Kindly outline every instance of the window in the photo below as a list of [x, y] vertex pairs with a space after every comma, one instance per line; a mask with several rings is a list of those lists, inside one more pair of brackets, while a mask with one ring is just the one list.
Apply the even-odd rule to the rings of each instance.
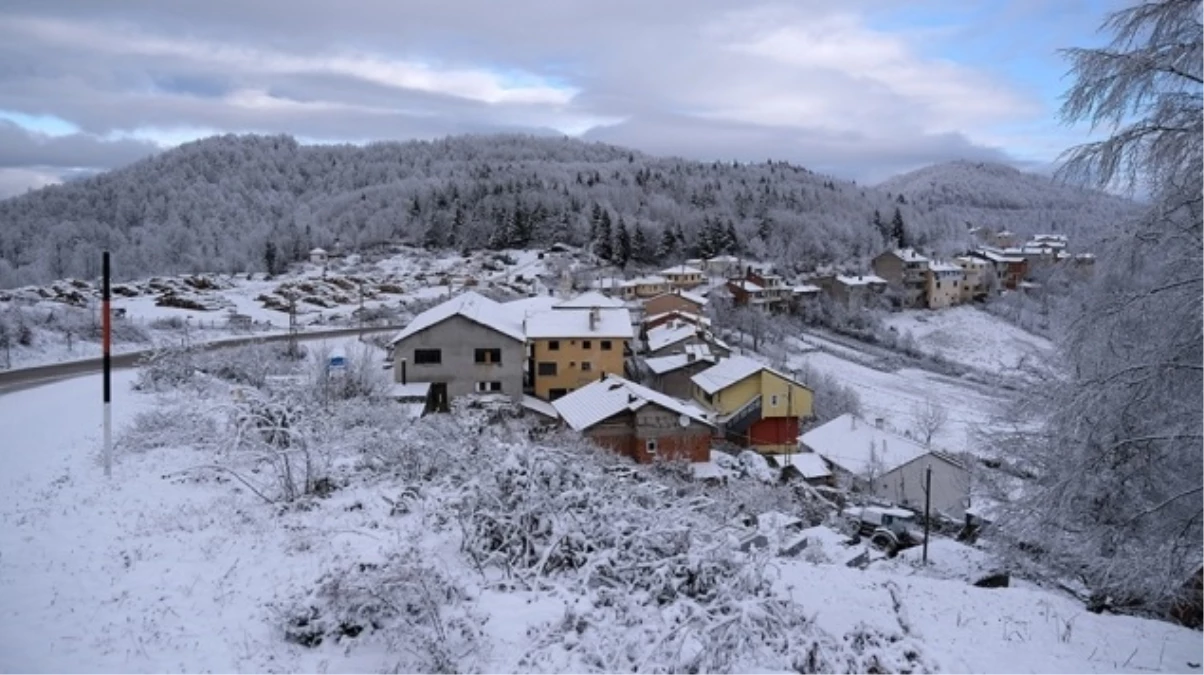
[[581, 371], [586, 372], [592, 371], [592, 364], [589, 362], [581, 362]]
[[776, 408], [779, 404], [779, 395], [773, 393], [770, 400], [770, 407], [774, 407]]
[[557, 362], [540, 362], [537, 366], [537, 374], [541, 376], [553, 376], [557, 375]]
[[647, 453], [651, 455], [655, 455], [657, 451], [657, 443], [656, 439], [646, 439], [646, 449]]
[[501, 381], [488, 381], [486, 382], [476, 382], [476, 390], [478, 393], [495, 392], [502, 392]]
[[612, 342], [609, 340], [603, 340], [600, 342], [600, 346], [603, 351], [610, 351], [612, 348]]
[[592, 347], [592, 341], [588, 340], [584, 340], [582, 343], [582, 348], [585, 349], [591, 349]]
[[551, 351], [559, 351], [560, 347], [560, 344], [558, 340], [550, 340], [548, 343], [548, 349]]
[[474, 359], [476, 364], [501, 364], [501, 349], [495, 348], [478, 348], [474, 350]]
[[441, 364], [441, 349], [416, 349], [414, 352], [414, 363], [417, 365], [428, 365]]

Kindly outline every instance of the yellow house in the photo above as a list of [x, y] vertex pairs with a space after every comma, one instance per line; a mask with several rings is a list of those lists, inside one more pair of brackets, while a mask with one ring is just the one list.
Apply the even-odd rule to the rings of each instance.
[[654, 297], [668, 292], [672, 287], [665, 277], [657, 275], [639, 277], [623, 282], [620, 288], [621, 297], [628, 300], [648, 298]]
[[993, 274], [990, 263], [983, 259], [967, 256], [963, 256], [954, 259], [954, 263], [962, 268], [964, 279], [961, 287], [960, 302], [967, 302], [988, 296], [989, 275]]
[[942, 262], [931, 262], [927, 272], [927, 305], [929, 309], [940, 309], [960, 303], [962, 296], [962, 288], [965, 283], [965, 275], [961, 266]]
[[789, 452], [795, 449], [800, 429], [800, 421], [813, 416], [813, 391], [786, 375], [750, 358], [736, 355], [720, 360], [717, 364], [694, 375], [692, 379], [695, 399], [716, 413], [720, 429], [729, 440], [765, 453]]
[[682, 289], [689, 289], [703, 284], [705, 280], [705, 271], [685, 264], [668, 268], [661, 271], [660, 275], [664, 277], [672, 287]]
[[634, 335], [630, 313], [626, 308], [606, 308], [594, 307], [589, 309], [554, 309], [534, 314], [526, 319], [524, 329], [528, 344], [530, 388], [537, 397], [546, 400], [553, 400], [601, 378], [603, 373], [624, 375], [625, 348]]

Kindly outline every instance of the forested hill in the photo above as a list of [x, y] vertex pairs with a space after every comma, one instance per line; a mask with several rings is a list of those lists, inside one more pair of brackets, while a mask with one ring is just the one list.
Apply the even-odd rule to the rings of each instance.
[[879, 189], [904, 196], [913, 206], [937, 220], [945, 222], [960, 222], [1000, 229], [1008, 229], [1027, 235], [1045, 232], [1063, 233], [1088, 247], [1112, 230], [1119, 219], [1134, 216], [1140, 211], [1136, 203], [1105, 193], [1085, 190], [1042, 175], [1022, 172], [1012, 167], [993, 163], [955, 161], [930, 166], [894, 177], [880, 184]]
[[[781, 162], [741, 165], [649, 157], [626, 149], [568, 139], [515, 136], [460, 136], [432, 142], [376, 143], [365, 146], [301, 145], [288, 136], [226, 135], [190, 143], [122, 169], [0, 201], [0, 287], [67, 277], [94, 277], [98, 272], [98, 246], [111, 247], [122, 277], [202, 271], [233, 272], [265, 269], [267, 248], [274, 248], [278, 262], [300, 259], [312, 246], [330, 246], [337, 237], [348, 249], [401, 241], [437, 247], [475, 248], [594, 242], [639, 261], [661, 262], [733, 249], [801, 269], [828, 262], [856, 262], [880, 250], [897, 208], [910, 243], [927, 248], [954, 250], [965, 239], [965, 217], [901, 200], [886, 191], [838, 180]], [[1025, 212], [1012, 210], [1012, 229], [1021, 230]]]

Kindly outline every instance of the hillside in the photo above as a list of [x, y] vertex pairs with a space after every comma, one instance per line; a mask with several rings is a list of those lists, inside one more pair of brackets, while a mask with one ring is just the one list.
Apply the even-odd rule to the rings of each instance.
[[926, 167], [888, 179], [876, 187], [893, 195], [900, 195], [931, 222], [954, 226], [966, 224], [1011, 230], [1023, 235], [1048, 232], [1066, 233], [1088, 247], [1120, 217], [1131, 215], [1138, 209], [1135, 203], [1115, 196], [1062, 183], [1051, 177], [1025, 172], [1000, 164], [964, 161], [954, 161]]
[[[881, 190], [823, 176], [787, 163], [728, 164], [651, 157], [618, 147], [563, 138], [515, 136], [459, 136], [432, 142], [376, 143], [364, 146], [303, 145], [288, 136], [224, 135], [186, 144], [122, 169], [0, 201], [0, 288], [70, 277], [95, 278], [99, 272], [98, 247], [111, 247], [118, 276], [125, 279], [164, 274], [263, 271], [301, 258], [312, 246], [361, 248], [397, 242], [448, 248], [493, 248], [601, 241], [600, 220], [610, 221], [610, 244], [622, 249], [620, 230], [626, 228], [634, 261], [670, 262], [694, 255], [732, 250], [799, 270], [830, 263], [858, 265], [886, 245], [883, 228], [873, 226], [875, 210], [887, 225], [898, 207], [914, 245], [950, 253], [965, 245], [965, 221], [1006, 226], [1016, 230], [1059, 229], [1074, 232], [1108, 223], [1118, 200], [1042, 183], [1040, 178], [1000, 167], [989, 172], [961, 164], [937, 166], [892, 180]], [[907, 193], [907, 205], [896, 200], [899, 191]]]

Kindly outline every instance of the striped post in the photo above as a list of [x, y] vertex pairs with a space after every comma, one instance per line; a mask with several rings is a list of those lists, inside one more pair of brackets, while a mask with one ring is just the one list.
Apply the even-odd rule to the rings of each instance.
[[102, 340], [103, 362], [103, 395], [104, 437], [103, 460], [105, 477], [111, 477], [112, 452], [111, 391], [111, 354], [110, 265], [110, 251], [102, 251]]

